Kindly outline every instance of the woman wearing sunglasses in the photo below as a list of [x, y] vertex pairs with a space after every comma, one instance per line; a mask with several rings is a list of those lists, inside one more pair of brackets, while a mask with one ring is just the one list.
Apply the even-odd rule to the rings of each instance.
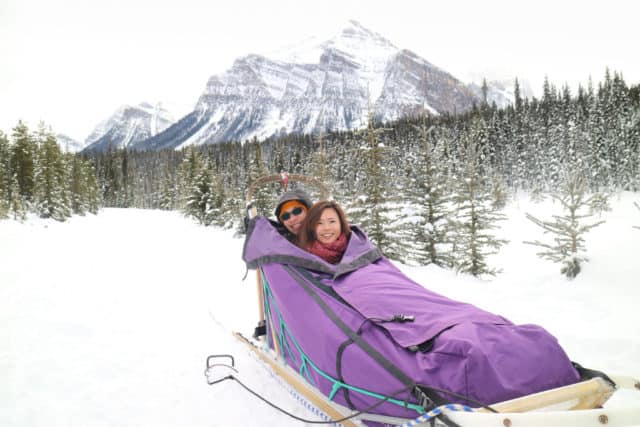
[[275, 215], [279, 222], [286, 230], [283, 234], [291, 241], [295, 243], [308, 210], [312, 204], [308, 195], [302, 189], [296, 189], [285, 192], [280, 198], [277, 206], [275, 210]]

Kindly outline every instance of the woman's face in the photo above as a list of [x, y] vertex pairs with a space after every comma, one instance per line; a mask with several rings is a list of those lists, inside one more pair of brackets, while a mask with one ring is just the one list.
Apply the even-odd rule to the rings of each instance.
[[315, 229], [317, 240], [324, 244], [332, 243], [338, 239], [342, 231], [340, 221], [337, 212], [332, 208], [325, 208], [322, 212]]

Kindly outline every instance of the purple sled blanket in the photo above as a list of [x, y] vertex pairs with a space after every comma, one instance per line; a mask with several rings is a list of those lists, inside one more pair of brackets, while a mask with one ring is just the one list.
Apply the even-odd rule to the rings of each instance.
[[580, 376], [555, 338], [538, 325], [515, 325], [505, 318], [430, 291], [407, 277], [380, 253], [361, 230], [354, 227], [345, 255], [339, 264], [332, 265], [292, 244], [280, 235], [269, 220], [259, 217], [250, 222], [242, 256], [249, 268], [260, 268], [265, 282], [268, 334], [272, 348], [274, 336], [285, 361], [331, 399], [343, 405], [362, 410], [379, 401], [379, 396], [394, 396], [393, 402], [385, 402], [372, 412], [388, 415], [408, 417], [416, 416], [417, 411], [400, 403], [418, 404], [418, 397], [407, 387], [408, 381], [421, 387], [436, 406], [443, 401], [471, 405], [490, 404], [577, 382]]

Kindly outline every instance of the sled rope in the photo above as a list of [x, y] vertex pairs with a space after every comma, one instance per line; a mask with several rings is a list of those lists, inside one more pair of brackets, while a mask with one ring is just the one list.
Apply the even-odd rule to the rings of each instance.
[[[271, 369], [267, 366], [263, 364], [272, 378], [303, 406], [309, 411], [325, 420], [329, 423], [333, 423], [338, 427], [344, 427], [339, 423], [347, 420], [346, 418], [341, 420], [333, 420], [315, 405], [309, 401], [294, 388], [289, 386], [286, 382]], [[474, 412], [475, 410], [469, 406], [458, 404], [447, 404], [436, 408], [416, 418], [396, 427], [414, 427], [443, 415], [445, 410], [452, 411]], [[352, 417], [360, 415], [373, 409], [373, 407], [352, 415]], [[252, 355], [257, 361], [259, 359]]]
[[[247, 391], [278, 411], [299, 421], [314, 424], [333, 424], [334, 426], [343, 427], [340, 423], [367, 413], [392, 398], [388, 397], [361, 411], [355, 412], [348, 416], [338, 420], [334, 420], [316, 406], [301, 395], [293, 388], [288, 386], [272, 369], [263, 363], [253, 354], [250, 356], [260, 362], [267, 370], [272, 378], [301, 404], [309, 411], [323, 419], [325, 421], [310, 420], [299, 417], [287, 411], [271, 402], [258, 393], [247, 386], [234, 375], [231, 374], [214, 381], [208, 381], [208, 385], [215, 385], [227, 380], [234, 380]], [[444, 415], [444, 410], [473, 412], [475, 410], [465, 405], [453, 404], [447, 404], [434, 409], [422, 415], [399, 426], [400, 427], [413, 427], [429, 421], [438, 417], [449, 426], [457, 426]], [[224, 366], [236, 373], [238, 373], [234, 366], [233, 356], [228, 355], [209, 356], [207, 363], [208, 368], [219, 366]], [[209, 359], [223, 356], [231, 358], [231, 365], [222, 363], [210, 364]], [[408, 390], [402, 389], [392, 395], [395, 396]]]
[[[296, 420], [310, 424], [332, 424], [339, 427], [343, 427], [340, 423], [364, 415], [368, 412], [373, 410], [384, 403], [388, 401], [393, 397], [407, 391], [406, 387], [396, 392], [390, 397], [386, 397], [382, 400], [360, 411], [355, 412], [350, 415], [340, 419], [334, 420], [294, 390], [285, 385], [284, 381], [267, 365], [258, 359], [256, 355], [252, 354], [251, 356], [262, 364], [268, 371], [272, 377], [310, 411], [327, 421], [310, 420], [303, 418], [289, 412], [270, 401], [257, 392], [246, 385], [233, 374], [228, 375], [215, 381], [207, 382], [211, 385], [215, 385], [227, 380], [232, 380], [239, 384], [244, 389], [268, 405], [282, 413]], [[236, 372], [232, 365], [224, 365]]]

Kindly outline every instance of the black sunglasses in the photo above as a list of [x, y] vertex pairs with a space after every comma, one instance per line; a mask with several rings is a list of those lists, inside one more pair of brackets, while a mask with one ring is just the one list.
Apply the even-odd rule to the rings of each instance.
[[282, 214], [280, 218], [281, 218], [282, 221], [287, 221], [293, 214], [293, 216], [297, 216], [301, 214], [303, 212], [303, 208], [301, 207], [296, 207], [290, 212], [286, 212]]

